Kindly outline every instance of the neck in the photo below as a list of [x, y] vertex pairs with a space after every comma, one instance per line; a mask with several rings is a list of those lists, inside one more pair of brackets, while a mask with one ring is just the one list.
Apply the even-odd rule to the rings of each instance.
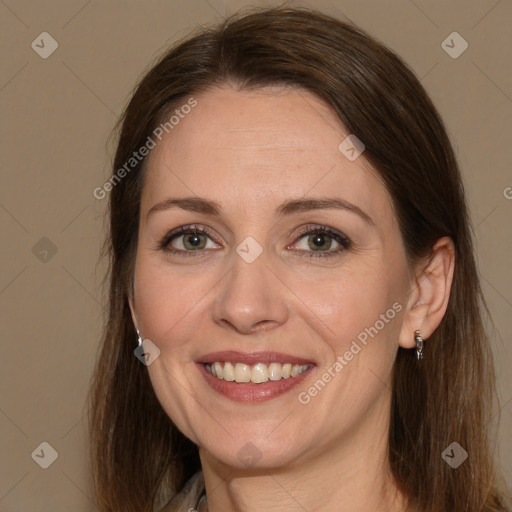
[[364, 425], [358, 425], [352, 432], [343, 434], [343, 439], [310, 457], [302, 457], [290, 464], [280, 467], [241, 469], [228, 466], [201, 450], [201, 456], [207, 494], [208, 512], [254, 512], [262, 510], [271, 511], [328, 511], [365, 512], [377, 510], [381, 512], [403, 512], [407, 510], [406, 501], [394, 484], [388, 461], [389, 407], [380, 407], [377, 411], [369, 412]]

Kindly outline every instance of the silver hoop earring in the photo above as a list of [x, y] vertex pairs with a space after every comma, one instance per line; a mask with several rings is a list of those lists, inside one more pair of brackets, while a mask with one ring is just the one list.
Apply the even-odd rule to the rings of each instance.
[[140, 333], [138, 329], [137, 331], [137, 337], [138, 335], [137, 341], [138, 343], [138, 347], [141, 347], [143, 343], [142, 336], [141, 338]]
[[417, 360], [419, 360], [423, 359], [423, 353], [424, 341], [421, 335], [419, 330], [416, 330], [414, 334], [414, 338], [416, 345], [416, 354]]

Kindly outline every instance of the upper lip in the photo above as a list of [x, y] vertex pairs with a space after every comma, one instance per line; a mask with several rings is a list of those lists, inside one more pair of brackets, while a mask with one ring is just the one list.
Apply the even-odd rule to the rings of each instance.
[[222, 362], [242, 363], [248, 365], [253, 365], [258, 363], [262, 363], [268, 365], [273, 362], [276, 362], [284, 364], [288, 363], [300, 365], [312, 364], [314, 363], [310, 360], [287, 354], [267, 351], [253, 352], [249, 353], [236, 351], [220, 351], [206, 354], [197, 359], [195, 362], [205, 364], [205, 363]]

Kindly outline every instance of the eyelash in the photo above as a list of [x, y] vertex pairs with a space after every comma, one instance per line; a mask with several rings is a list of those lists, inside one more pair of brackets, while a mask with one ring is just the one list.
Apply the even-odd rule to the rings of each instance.
[[[307, 251], [299, 250], [299, 256], [312, 258], [317, 257], [331, 257], [337, 255], [350, 248], [352, 244], [349, 238], [337, 231], [327, 226], [306, 226], [299, 233], [296, 242], [307, 235], [326, 234], [331, 238], [340, 244], [341, 247], [333, 251], [326, 252], [320, 251]], [[212, 234], [205, 228], [195, 225], [186, 225], [178, 228], [165, 235], [161, 241], [157, 244], [157, 249], [170, 253], [182, 255], [188, 257], [197, 257], [204, 253], [205, 249], [193, 251], [186, 251], [178, 249], [170, 249], [169, 245], [174, 238], [188, 234], [202, 234], [212, 239]]]

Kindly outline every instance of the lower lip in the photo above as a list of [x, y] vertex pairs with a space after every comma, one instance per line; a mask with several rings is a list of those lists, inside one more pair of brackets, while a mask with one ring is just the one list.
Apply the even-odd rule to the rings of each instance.
[[243, 383], [229, 382], [212, 375], [205, 367], [203, 363], [197, 363], [198, 368], [211, 388], [217, 392], [234, 401], [250, 403], [261, 402], [273, 399], [283, 395], [290, 391], [304, 380], [313, 368], [312, 365], [303, 373], [295, 377], [262, 383], [257, 384], [253, 383]]

